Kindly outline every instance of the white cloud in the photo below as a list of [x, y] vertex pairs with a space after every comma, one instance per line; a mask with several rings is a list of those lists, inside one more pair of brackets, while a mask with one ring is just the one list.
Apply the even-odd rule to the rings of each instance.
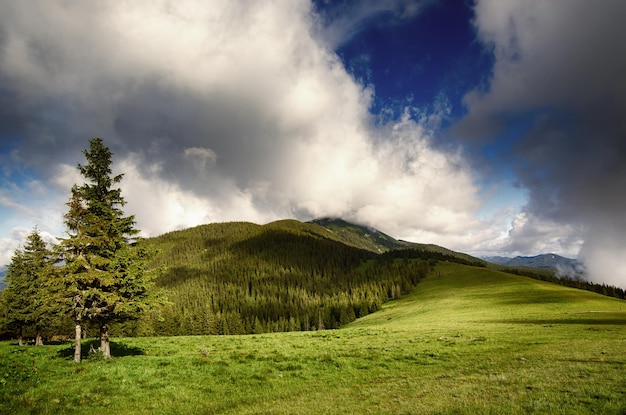
[[0, 206], [21, 212], [23, 214], [30, 216], [35, 216], [36, 212], [30, 208], [24, 205], [19, 203], [10, 197], [6, 195], [0, 194]]
[[[10, 263], [16, 249], [20, 249], [24, 246], [27, 236], [34, 230], [19, 226], [9, 230], [9, 236], [0, 238], [0, 269]], [[51, 246], [52, 245], [58, 243], [58, 239], [48, 232], [39, 229], [38, 231], [43, 240]]]
[[30, 230], [26, 228], [22, 227], [16, 227], [12, 229], [11, 228], [9, 237], [4, 237], [0, 238], [0, 267], [9, 264], [13, 255], [15, 250], [21, 246], [24, 242]]
[[626, 248], [624, 245], [624, 236], [621, 229], [613, 226], [610, 224], [604, 224], [588, 233], [580, 253], [580, 258], [585, 264], [593, 281], [599, 283], [604, 283], [621, 287], [626, 288], [626, 252]]
[[511, 225], [508, 244], [506, 248], [508, 252], [521, 255], [548, 253], [556, 253], [564, 256], [577, 258], [583, 242], [581, 228], [537, 217], [527, 212], [523, 211], [516, 215]]
[[31, 232], [33, 228], [37, 228], [45, 241], [52, 244], [56, 243], [56, 239], [53, 235], [59, 236], [62, 228], [63, 203], [58, 194], [43, 181], [29, 179], [21, 183], [4, 181], [0, 190], [0, 235], [4, 235], [0, 239], [0, 267], [9, 262], [14, 250], [23, 244], [27, 235]]
[[141, 172], [136, 168], [137, 160], [132, 154], [129, 157], [116, 164], [116, 168], [124, 172], [124, 177], [121, 183], [122, 195], [126, 201], [125, 213], [135, 215], [137, 222], [137, 226], [142, 232], [144, 236], [155, 236], [176, 229], [182, 229], [202, 224], [216, 222], [246, 220], [257, 222], [262, 222], [268, 219], [252, 205], [250, 195], [233, 187], [226, 197], [215, 199], [182, 189], [176, 184], [161, 179], [157, 176]]

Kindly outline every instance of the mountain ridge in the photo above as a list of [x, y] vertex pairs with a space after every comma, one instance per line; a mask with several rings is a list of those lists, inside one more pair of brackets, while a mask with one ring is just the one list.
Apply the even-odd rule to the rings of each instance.
[[465, 253], [454, 251], [438, 245], [412, 242], [396, 239], [373, 227], [354, 223], [338, 218], [324, 217], [311, 220], [306, 223], [312, 223], [320, 226], [336, 235], [344, 243], [374, 252], [381, 253], [398, 250], [409, 249], [413, 249], [420, 250], [447, 255], [466, 261], [478, 263], [483, 263], [483, 260]]
[[521, 256], [511, 257], [499, 256], [483, 257], [484, 260], [501, 265], [513, 267], [528, 267], [542, 269], [551, 269], [556, 270], [560, 267], [568, 267], [575, 268], [581, 264], [578, 260], [561, 256], [553, 253], [548, 253], [531, 256]]

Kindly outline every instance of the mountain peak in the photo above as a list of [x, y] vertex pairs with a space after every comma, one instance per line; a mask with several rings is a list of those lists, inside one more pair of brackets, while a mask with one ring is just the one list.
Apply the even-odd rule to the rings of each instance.
[[411, 243], [399, 241], [375, 228], [369, 226], [352, 223], [340, 218], [322, 217], [308, 222], [320, 226], [336, 235], [346, 243], [361, 248], [380, 253], [395, 249], [406, 248], [411, 247]]

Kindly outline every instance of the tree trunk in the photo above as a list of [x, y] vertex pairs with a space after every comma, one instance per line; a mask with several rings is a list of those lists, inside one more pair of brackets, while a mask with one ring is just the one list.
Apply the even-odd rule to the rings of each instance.
[[74, 362], [76, 363], [80, 363], [81, 361], [81, 326], [80, 324], [76, 324], [75, 329], [75, 343]]
[[104, 359], [111, 359], [110, 347], [109, 336], [109, 329], [107, 324], [102, 324], [100, 327], [100, 346], [99, 350], [102, 352]]
[[20, 346], [24, 346], [23, 339], [23, 330], [20, 326], [18, 337], [18, 345]]
[[43, 340], [41, 334], [41, 330], [38, 326], [36, 329], [36, 333], [35, 344], [37, 346], [42, 346], [44, 345]]

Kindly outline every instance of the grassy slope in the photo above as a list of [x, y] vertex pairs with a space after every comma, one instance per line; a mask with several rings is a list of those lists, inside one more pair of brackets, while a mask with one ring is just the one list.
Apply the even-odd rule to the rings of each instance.
[[413, 245], [408, 242], [399, 241], [375, 229], [351, 223], [340, 219], [330, 218], [320, 218], [307, 223], [315, 226], [319, 226], [333, 235], [338, 240], [349, 245], [368, 250], [373, 252], [380, 253], [395, 249], [407, 248]]
[[145, 338], [122, 339], [124, 355], [110, 362], [87, 361], [79, 366], [57, 356], [68, 352], [67, 345], [19, 348], [4, 342], [0, 346], [0, 413], [93, 413], [100, 410], [108, 414], [199, 413], [249, 414], [430, 413], [587, 413], [620, 414], [626, 412], [626, 314], [623, 301], [485, 269], [445, 263], [419, 284], [415, 293], [385, 305], [382, 310], [337, 331], [307, 332], [245, 336]]

